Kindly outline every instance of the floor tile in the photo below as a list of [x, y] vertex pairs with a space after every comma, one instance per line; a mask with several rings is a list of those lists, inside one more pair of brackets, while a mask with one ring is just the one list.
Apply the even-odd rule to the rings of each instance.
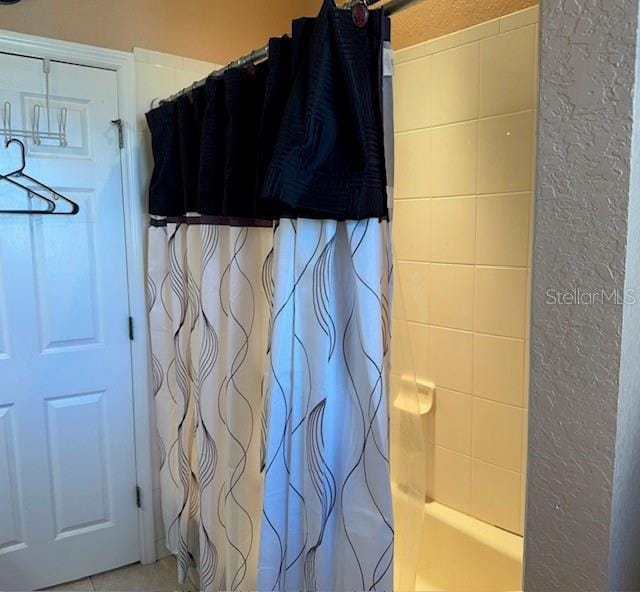
[[193, 586], [189, 584], [184, 585], [178, 584], [175, 558], [170, 557], [164, 559], [153, 565], [147, 565], [135, 564], [94, 576], [91, 579], [95, 590], [99, 592], [168, 592], [177, 590], [184, 591], [193, 590]]
[[86, 578], [45, 589], [48, 591], [77, 591], [90, 592], [94, 590], [90, 578]]

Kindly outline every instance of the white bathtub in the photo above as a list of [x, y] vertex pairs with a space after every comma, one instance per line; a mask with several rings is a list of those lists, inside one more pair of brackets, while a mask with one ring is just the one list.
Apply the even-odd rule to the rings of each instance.
[[523, 541], [521, 537], [505, 531], [435, 502], [429, 502], [425, 504], [421, 546], [418, 558], [418, 570], [416, 582], [416, 592], [446, 591], [451, 592], [498, 592], [521, 590]]

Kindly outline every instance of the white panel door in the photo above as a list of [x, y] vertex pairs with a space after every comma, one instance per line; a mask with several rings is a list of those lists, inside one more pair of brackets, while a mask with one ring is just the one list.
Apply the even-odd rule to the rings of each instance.
[[[0, 590], [31, 590], [90, 575], [139, 560], [138, 512], [136, 508], [131, 359], [128, 329], [128, 296], [121, 170], [117, 130], [110, 121], [118, 117], [116, 74], [112, 71], [52, 62], [50, 78], [51, 128], [56, 129], [61, 107], [68, 108], [69, 147], [63, 148], [44, 139], [38, 147], [28, 140], [26, 172], [80, 203], [80, 212], [77, 216], [0, 215]], [[0, 104], [11, 101], [13, 128], [31, 128], [35, 104], [41, 105], [40, 130], [47, 129], [43, 60], [0, 54]], [[29, 206], [26, 196], [0, 180], [0, 209]], [[0, 172], [16, 169], [17, 150], [6, 150], [0, 134]]]

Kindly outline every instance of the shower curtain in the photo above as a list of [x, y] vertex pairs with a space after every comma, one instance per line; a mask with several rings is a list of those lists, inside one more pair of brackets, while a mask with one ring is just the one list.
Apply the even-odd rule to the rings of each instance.
[[366, 27], [356, 27], [350, 14], [326, 0], [317, 18], [293, 21], [293, 36], [270, 40], [269, 60], [252, 68], [235, 68], [176, 100], [165, 103], [148, 114], [155, 164], [150, 190], [148, 283], [154, 393], [161, 460], [161, 496], [167, 548], [176, 556], [182, 582], [192, 567], [199, 573], [201, 590], [391, 590], [393, 586], [393, 524], [389, 467], [388, 365], [392, 268], [388, 219], [382, 107], [382, 47], [389, 23], [380, 11], [371, 11]]
[[190, 567], [198, 567], [202, 591], [255, 589], [260, 517], [262, 509], [261, 442], [261, 407], [265, 389], [267, 337], [270, 310], [263, 273], [268, 274], [272, 244], [272, 228], [235, 227], [189, 220], [181, 222], [155, 221], [149, 230], [149, 289], [153, 379], [161, 461], [161, 501], [167, 548], [177, 556], [180, 580], [184, 581]]
[[265, 486], [258, 583], [260, 590], [391, 590], [393, 543], [389, 473], [387, 386], [385, 367], [389, 344], [389, 295], [391, 266], [387, 222], [369, 221], [302, 220], [281, 222], [275, 234], [275, 297], [273, 302], [269, 389], [266, 428]]

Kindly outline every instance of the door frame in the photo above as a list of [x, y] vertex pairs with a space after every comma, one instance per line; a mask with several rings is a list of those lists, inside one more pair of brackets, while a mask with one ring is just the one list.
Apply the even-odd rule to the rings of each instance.
[[38, 58], [46, 58], [83, 66], [96, 67], [114, 71], [117, 77], [118, 111], [123, 122], [124, 146], [120, 153], [121, 160], [127, 270], [129, 293], [129, 310], [135, 325], [135, 337], [131, 342], [132, 380], [135, 456], [137, 483], [141, 490], [141, 507], [138, 511], [140, 547], [140, 559], [142, 563], [155, 563], [156, 557], [151, 450], [152, 440], [150, 397], [150, 350], [146, 295], [145, 262], [144, 255], [147, 215], [143, 205], [136, 140], [136, 102], [134, 57], [132, 53], [25, 34], [0, 29], [0, 52]]

